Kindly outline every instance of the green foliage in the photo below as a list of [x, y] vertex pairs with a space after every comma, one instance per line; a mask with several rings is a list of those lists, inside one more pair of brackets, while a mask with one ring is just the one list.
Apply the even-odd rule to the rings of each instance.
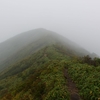
[[53, 46], [46, 47], [38, 52], [23, 60], [11, 66], [3, 72], [0, 76], [0, 100], [67, 100], [65, 99], [69, 100], [69, 94], [67, 90], [66, 81], [63, 74], [64, 66], [64, 60], [68, 60], [69, 58], [69, 57], [61, 53], [60, 50], [53, 45]]
[[87, 64], [95, 66], [95, 67], [100, 65], [100, 58], [93, 58], [93, 59], [88, 55], [83, 57], [82, 57], [78, 60], [82, 63], [87, 63]]
[[[70, 51], [66, 52], [66, 50], [61, 46], [55, 45], [51, 45], [53, 46], [44, 47], [46, 48], [42, 49], [36, 53], [11, 66], [5, 70], [5, 71], [0, 74], [0, 100], [70, 100], [70, 94], [68, 90], [67, 84], [67, 79], [65, 79], [64, 75], [64, 71], [66, 67], [68, 70], [69, 75], [76, 84], [79, 90], [79, 93], [83, 100], [98, 100], [99, 97], [100, 99], [100, 59], [98, 58], [92, 59], [88, 56], [82, 57], [84, 58], [79, 58], [76, 56], [73, 57]], [[95, 62], [96, 66], [97, 67], [93, 67], [95, 66], [93, 62]]]
[[79, 89], [80, 94], [83, 99], [84, 100], [98, 100], [98, 99], [100, 96], [100, 66], [96, 67], [91, 66], [87, 64], [82, 64], [78, 62], [70, 61], [67, 65], [68, 70], [69, 74], [75, 82], [77, 85], [77, 86]]

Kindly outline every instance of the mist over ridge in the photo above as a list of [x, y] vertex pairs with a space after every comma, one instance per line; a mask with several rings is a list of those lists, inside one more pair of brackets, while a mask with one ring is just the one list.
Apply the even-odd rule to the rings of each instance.
[[78, 0], [74, 1], [75, 0], [62, 0], [64, 1], [58, 0], [41, 0], [37, 1], [32, 0], [26, 1], [28, 0], [11, 0], [9, 1], [5, 0], [1, 0], [0, 3], [0, 17], [0, 26], [2, 27], [0, 30], [0, 42], [2, 42], [8, 39], [9, 38], [14, 36], [20, 33], [24, 32], [28, 30], [35, 29], [41, 27], [54, 31], [61, 34], [62, 35], [78, 44], [92, 53], [93, 52], [94, 52], [100, 56], [100, 50], [99, 45], [100, 41], [99, 37], [100, 37], [100, 13], [99, 14], [100, 5], [99, 7], [100, 2], [99, 0], [93, 1], [95, 0], [86, 0], [82, 1]]
[[96, 54], [92, 54], [88, 51], [81, 47], [75, 43], [71, 41], [65, 37], [62, 37], [64, 36], [58, 34], [55, 32], [41, 28], [39, 28], [37, 29], [32, 30], [25, 32], [24, 32], [13, 37], [9, 39], [4, 42], [0, 43], [0, 60], [1, 70], [3, 67], [3, 69], [7, 66], [16, 62], [34, 53], [42, 48], [46, 46], [53, 45], [58, 45], [64, 47], [66, 49], [66, 53], [69, 55], [74, 56], [79, 56], [90, 55], [92, 57], [97, 57], [97, 55]]
[[99, 100], [100, 98], [100, 0], [0, 0], [0, 100]]

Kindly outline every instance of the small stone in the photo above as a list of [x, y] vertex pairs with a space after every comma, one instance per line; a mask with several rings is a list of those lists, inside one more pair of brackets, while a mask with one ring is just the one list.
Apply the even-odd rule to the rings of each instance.
[[97, 99], [100, 100], [100, 98]]

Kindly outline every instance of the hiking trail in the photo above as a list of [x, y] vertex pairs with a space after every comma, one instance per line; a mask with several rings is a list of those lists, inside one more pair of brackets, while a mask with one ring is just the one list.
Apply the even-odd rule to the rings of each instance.
[[68, 74], [68, 69], [65, 69], [64, 72], [64, 77], [66, 78], [67, 82], [66, 84], [68, 88], [68, 90], [70, 94], [70, 100], [82, 100], [78, 92], [78, 89], [75, 84], [72, 80]]

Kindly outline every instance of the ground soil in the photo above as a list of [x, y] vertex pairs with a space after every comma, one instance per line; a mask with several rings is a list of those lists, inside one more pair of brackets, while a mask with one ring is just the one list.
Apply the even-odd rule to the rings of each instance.
[[75, 83], [73, 81], [68, 74], [68, 69], [65, 69], [64, 72], [64, 76], [66, 79], [66, 84], [68, 88], [68, 90], [70, 94], [70, 99], [73, 100], [82, 100], [78, 92], [78, 88], [77, 88]]

